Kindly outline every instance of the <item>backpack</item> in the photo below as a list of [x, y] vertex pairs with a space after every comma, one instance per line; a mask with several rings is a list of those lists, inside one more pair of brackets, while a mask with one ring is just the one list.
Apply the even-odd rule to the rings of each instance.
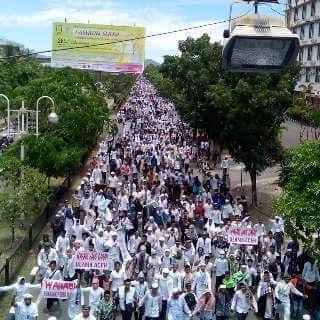
[[184, 298], [190, 310], [193, 310], [197, 303], [195, 297], [196, 296], [192, 293], [187, 293]]

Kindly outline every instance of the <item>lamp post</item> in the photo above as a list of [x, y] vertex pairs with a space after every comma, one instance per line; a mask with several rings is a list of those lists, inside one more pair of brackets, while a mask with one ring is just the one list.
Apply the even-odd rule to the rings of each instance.
[[36, 103], [36, 131], [35, 135], [38, 136], [39, 136], [39, 107], [40, 101], [44, 99], [48, 99], [52, 104], [52, 110], [48, 117], [48, 121], [52, 123], [57, 123], [59, 120], [58, 116], [55, 112], [55, 104], [53, 98], [52, 98], [49, 96], [43, 96], [39, 97]]
[[4, 98], [6, 100], [7, 104], [7, 135], [9, 138], [10, 132], [10, 102], [9, 98], [5, 95], [4, 94], [0, 94], [0, 97]]

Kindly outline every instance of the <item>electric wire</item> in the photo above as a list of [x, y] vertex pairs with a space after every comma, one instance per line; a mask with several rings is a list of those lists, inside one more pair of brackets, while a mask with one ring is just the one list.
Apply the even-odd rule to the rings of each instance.
[[179, 29], [158, 33], [137, 37], [132, 38], [113, 41], [109, 42], [94, 44], [79, 46], [64, 48], [54, 49], [41, 51], [24, 53], [0, 58], [0, 61], [17, 58], [23, 58], [41, 54], [43, 54], [55, 52], [72, 50], [85, 48], [96, 47], [115, 44], [145, 39], [177, 33], [212, 26], [229, 22], [240, 18], [245, 16], [253, 10], [251, 9], [245, 13], [241, 15], [235, 17], [231, 19], [226, 19], [219, 21], [214, 22], [186, 28]]

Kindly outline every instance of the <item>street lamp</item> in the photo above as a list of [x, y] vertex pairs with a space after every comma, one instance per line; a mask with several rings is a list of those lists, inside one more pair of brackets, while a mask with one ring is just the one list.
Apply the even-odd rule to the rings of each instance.
[[[230, 7], [229, 29], [224, 31], [224, 38], [227, 39], [224, 45], [223, 52], [223, 67], [234, 72], [279, 72], [287, 70], [296, 59], [299, 49], [299, 37], [291, 32], [280, 18], [273, 16], [258, 14], [258, 4], [261, 0], [250, 0], [254, 2], [255, 10], [255, 14], [241, 16], [233, 21], [231, 26], [232, 5], [239, 2], [233, 2]], [[265, 2], [276, 2], [272, 0], [265, 0]]]
[[10, 103], [9, 99], [6, 95], [2, 94], [0, 94], [0, 97], [4, 98], [6, 100], [7, 104], [7, 123], [8, 121], [7, 126], [7, 135], [9, 139], [10, 131]]
[[48, 116], [48, 120], [49, 122], [54, 124], [58, 123], [59, 119], [58, 115], [55, 112], [55, 104], [53, 98], [52, 98], [49, 96], [43, 96], [39, 97], [36, 103], [36, 131], [35, 135], [38, 136], [39, 134], [39, 105], [40, 101], [44, 99], [48, 99], [52, 104], [52, 110], [50, 114]]

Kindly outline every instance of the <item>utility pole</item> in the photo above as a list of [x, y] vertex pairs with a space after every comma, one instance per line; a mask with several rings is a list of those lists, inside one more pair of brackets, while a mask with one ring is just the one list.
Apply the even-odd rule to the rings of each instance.
[[258, 1], [256, 1], [258, 0], [254, 1], [254, 8], [255, 14], [258, 14]]

